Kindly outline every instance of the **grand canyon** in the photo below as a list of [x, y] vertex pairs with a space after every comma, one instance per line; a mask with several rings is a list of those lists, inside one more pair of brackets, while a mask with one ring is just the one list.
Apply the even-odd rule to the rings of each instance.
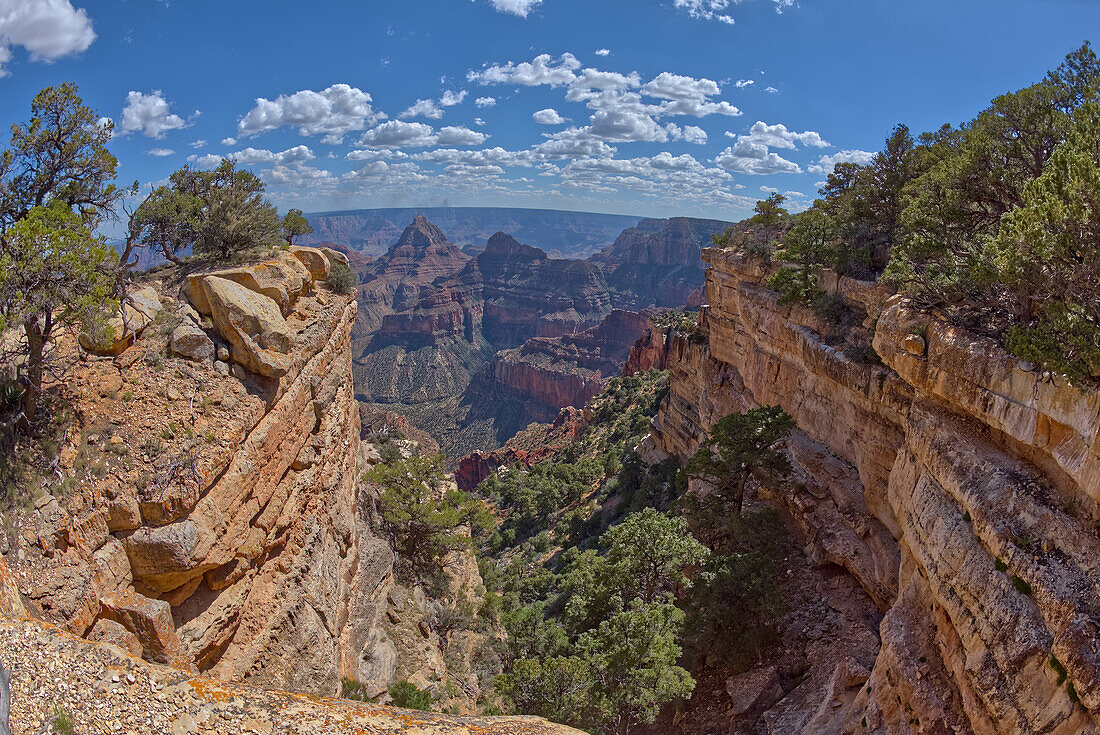
[[11, 135], [0, 144], [0, 735], [185, 733], [474, 735], [1100, 735], [1100, 58], [1073, 34], [1100, 21], [1100, 10], [1074, 3], [824, 7], [810, 0], [760, 0], [621, 4], [556, 0], [443, 0], [302, 10], [166, 3], [121, 8], [66, 0], [0, 0], [0, 78]]

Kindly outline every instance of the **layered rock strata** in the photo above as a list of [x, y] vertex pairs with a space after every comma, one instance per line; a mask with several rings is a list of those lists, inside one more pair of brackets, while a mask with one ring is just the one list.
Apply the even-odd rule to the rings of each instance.
[[[806, 308], [779, 305], [777, 295], [762, 285], [764, 272], [731, 252], [707, 249], [707, 297], [700, 323], [710, 339], [706, 345], [674, 334], [670, 341], [671, 391], [656, 419], [649, 453], [688, 456], [714, 422], [725, 414], [764, 404], [779, 404], [796, 419], [799, 429], [788, 445], [795, 465], [795, 483], [772, 499], [786, 506], [807, 532], [817, 560], [844, 568], [883, 610], [879, 653], [867, 684], [843, 701], [844, 715], [834, 729], [774, 729], [770, 732], [993, 733], [1097, 733], [1100, 720], [1100, 647], [1096, 644], [1100, 590], [1095, 523], [1100, 485], [1097, 434], [1100, 423], [1100, 394], [1078, 390], [1007, 355], [1000, 347], [913, 309], [905, 300], [865, 282], [823, 277], [822, 288], [840, 297], [853, 317], [841, 334]], [[875, 359], [858, 342], [871, 329]]]

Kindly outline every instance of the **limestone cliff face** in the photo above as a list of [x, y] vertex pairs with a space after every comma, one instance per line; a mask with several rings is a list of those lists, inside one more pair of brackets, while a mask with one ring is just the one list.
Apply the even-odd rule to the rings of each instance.
[[77, 364], [69, 380], [78, 417], [61, 452], [60, 467], [73, 491], [63, 497], [44, 496], [24, 527], [14, 565], [33, 612], [77, 635], [113, 642], [146, 659], [230, 679], [326, 694], [338, 692], [348, 626], [370, 626], [375, 617], [369, 592], [390, 576], [393, 553], [372, 532], [361, 511], [360, 414], [351, 389], [350, 336], [357, 304], [320, 286], [336, 253], [302, 247], [254, 265], [186, 277], [186, 300], [175, 300], [173, 285], [157, 283], [160, 331], [151, 330], [113, 360]]
[[[698, 344], [674, 334], [669, 343], [671, 391], [654, 423], [650, 452], [687, 456], [718, 417], [762, 404], [778, 404], [794, 416], [800, 428], [790, 442], [797, 482], [774, 500], [786, 506], [806, 530], [818, 559], [845, 568], [884, 611], [877, 660], [866, 682], [850, 681], [848, 695], [822, 690], [819, 698], [835, 697], [843, 714], [827, 732], [930, 733], [1093, 733], [1100, 722], [1099, 543], [1094, 530], [1100, 484], [1097, 435], [1100, 424], [1100, 394], [1083, 394], [1007, 355], [998, 346], [939, 321], [868, 283], [824, 278], [823, 288], [840, 296], [856, 317], [842, 338], [805, 308], [782, 306], [762, 283], [764, 272], [728, 252], [708, 248], [707, 297], [701, 320], [710, 344]], [[808, 717], [772, 732], [824, 732]], [[850, 346], [867, 335], [870, 329], [876, 361]]]

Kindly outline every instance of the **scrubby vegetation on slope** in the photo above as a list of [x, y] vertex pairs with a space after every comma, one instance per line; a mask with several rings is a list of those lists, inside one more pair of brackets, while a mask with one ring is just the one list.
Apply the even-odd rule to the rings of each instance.
[[909, 296], [920, 307], [936, 310], [970, 330], [998, 338], [1018, 357], [1066, 375], [1079, 386], [1091, 385], [1100, 375], [1100, 300], [1096, 286], [1100, 272], [1100, 150], [1096, 142], [1100, 135], [1100, 62], [1087, 42], [1037, 84], [998, 97], [972, 120], [958, 127], [947, 125], [914, 139], [906, 125], [898, 125], [870, 164], [838, 163], [810, 210], [792, 216], [782, 209], [782, 194], [761, 202], [748, 227], [716, 238], [716, 245], [735, 248], [777, 268], [768, 282], [790, 302], [800, 301], [827, 313], [831, 309], [817, 278], [824, 268], [859, 279], [875, 279]]

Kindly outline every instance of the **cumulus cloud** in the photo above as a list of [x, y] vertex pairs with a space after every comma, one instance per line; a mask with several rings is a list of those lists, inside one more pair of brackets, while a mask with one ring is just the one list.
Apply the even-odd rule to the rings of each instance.
[[85, 9], [75, 9], [69, 0], [0, 0], [0, 78], [9, 75], [3, 65], [12, 59], [12, 46], [21, 46], [29, 53], [32, 59], [49, 61], [86, 50], [97, 37]]
[[478, 97], [475, 101], [475, 105], [479, 108], [485, 108], [495, 106], [497, 102], [496, 98], [489, 96], [482, 97]]
[[707, 143], [708, 139], [707, 133], [702, 129], [696, 126], [685, 126], [682, 132], [684, 141], [690, 143], [701, 145]]
[[310, 148], [304, 145], [300, 145], [277, 153], [264, 149], [257, 149], [250, 147], [228, 155], [242, 165], [294, 165], [304, 163], [316, 157]]
[[[797, 144], [819, 148], [828, 147], [830, 144], [822, 139], [816, 131], [807, 131], [800, 133], [790, 130], [783, 124], [770, 125], [758, 120], [750, 129], [748, 136], [753, 142], [761, 143], [772, 148], [795, 149]], [[734, 134], [727, 133], [731, 138]]]
[[371, 95], [347, 84], [335, 84], [321, 91], [303, 90], [290, 95], [280, 95], [274, 100], [257, 97], [254, 107], [238, 122], [238, 133], [242, 136], [253, 136], [285, 126], [296, 127], [301, 135], [311, 136], [322, 135], [325, 143], [339, 143], [347, 133], [364, 129], [380, 120], [385, 119], [385, 115], [373, 109]]
[[532, 9], [541, 3], [541, 0], [490, 0], [491, 5], [500, 12], [516, 15], [525, 18]]
[[533, 86], [548, 85], [552, 87], [564, 86], [572, 83], [577, 76], [573, 73], [582, 66], [573, 54], [565, 53], [556, 60], [550, 54], [543, 54], [536, 57], [530, 62], [513, 63], [509, 62], [503, 65], [490, 65], [479, 71], [469, 71], [466, 80], [484, 85], [497, 84], [508, 84], [520, 86]]
[[404, 119], [418, 116], [433, 119], [438, 119], [443, 116], [443, 112], [434, 100], [426, 99], [418, 99], [417, 102], [398, 115], [399, 118]]
[[807, 170], [812, 173], [823, 174], [828, 174], [832, 173], [836, 164], [841, 163], [855, 163], [861, 165], [867, 165], [872, 162], [876, 154], [872, 152], [855, 149], [845, 149], [831, 155], [824, 155], [815, 163], [808, 166]]
[[751, 79], [741, 79], [736, 81], [735, 86], [738, 88], [743, 88], [751, 86], [756, 82]]
[[123, 109], [120, 130], [124, 133], [139, 132], [150, 138], [162, 139], [167, 132], [188, 127], [183, 118], [169, 111], [169, 104], [161, 91], [157, 90], [147, 95], [137, 91], [130, 91], [127, 96], [126, 104]]
[[447, 107], [454, 106], [462, 103], [468, 94], [467, 90], [461, 90], [457, 92], [449, 90], [446, 90], [439, 101], [442, 106]]
[[547, 108], [533, 113], [532, 118], [536, 123], [543, 125], [558, 125], [567, 121], [557, 111], [551, 108]]
[[595, 55], [605, 57], [610, 55], [610, 50], [606, 48], [602, 48], [595, 51]]
[[233, 146], [237, 145], [237, 139], [233, 137], [227, 137], [222, 139], [221, 144], [228, 146]]
[[770, 152], [767, 145], [755, 141], [743, 135], [734, 146], [728, 147], [716, 156], [714, 163], [721, 168], [733, 172], [754, 175], [762, 175], [780, 173], [801, 173], [802, 169], [795, 163], [783, 158], [774, 152]]
[[436, 131], [429, 125], [422, 123], [412, 123], [395, 120], [383, 123], [365, 132], [358, 141], [358, 145], [363, 148], [381, 148], [385, 149], [414, 148], [451, 145], [469, 146], [482, 144], [489, 136], [463, 127], [446, 126]]

